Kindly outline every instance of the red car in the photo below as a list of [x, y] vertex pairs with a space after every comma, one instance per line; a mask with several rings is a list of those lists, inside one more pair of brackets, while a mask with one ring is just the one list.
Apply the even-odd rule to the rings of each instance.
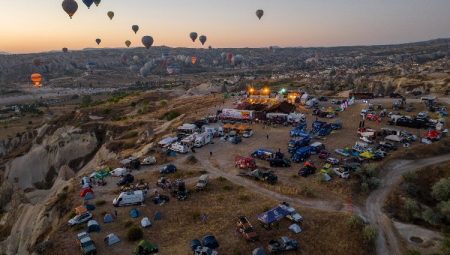
[[321, 150], [318, 155], [319, 158], [321, 159], [325, 159], [329, 157], [330, 155], [330, 153], [329, 152], [325, 150]]
[[374, 114], [367, 114], [367, 117], [366, 115], [367, 120], [376, 121], [380, 121], [381, 119], [378, 115]]
[[436, 130], [429, 130], [426, 135], [426, 136], [429, 140], [434, 141], [440, 140], [441, 136], [440, 132]]

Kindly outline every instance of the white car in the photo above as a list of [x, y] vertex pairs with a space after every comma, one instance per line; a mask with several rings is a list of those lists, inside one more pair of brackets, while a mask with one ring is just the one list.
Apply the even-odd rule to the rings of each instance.
[[129, 172], [129, 170], [125, 168], [117, 168], [115, 169], [110, 172], [111, 174], [111, 176], [120, 177], [122, 177], [128, 174]]
[[68, 221], [69, 226], [73, 226], [76, 225], [89, 221], [93, 217], [91, 212], [85, 212], [85, 213], [77, 215]]
[[350, 177], [350, 176], [349, 172], [344, 170], [340, 168], [334, 168], [332, 169], [336, 175], [343, 179], [349, 179]]
[[249, 131], [246, 131], [241, 135], [245, 138], [251, 138], [249, 137], [253, 136], [253, 131], [251, 130], [247, 130]]

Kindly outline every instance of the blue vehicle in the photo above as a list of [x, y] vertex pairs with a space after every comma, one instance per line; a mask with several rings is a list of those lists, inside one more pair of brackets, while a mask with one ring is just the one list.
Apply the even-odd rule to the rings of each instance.
[[342, 123], [340, 122], [337, 122], [329, 124], [331, 125], [332, 130], [337, 130], [342, 129]]
[[295, 128], [290, 131], [290, 136], [293, 137], [308, 137], [311, 135], [304, 129]]
[[302, 137], [294, 139], [291, 139], [288, 143], [288, 152], [291, 153], [295, 152], [297, 148], [298, 148], [310, 145], [311, 139], [308, 135], [307, 137]]
[[292, 161], [297, 163], [305, 161], [307, 159], [311, 156], [312, 149], [310, 146], [306, 146], [304, 147], [298, 148], [292, 156]]
[[259, 149], [257, 150], [251, 154], [251, 157], [263, 160], [267, 160], [273, 158], [275, 154], [274, 152], [269, 150], [263, 149]]

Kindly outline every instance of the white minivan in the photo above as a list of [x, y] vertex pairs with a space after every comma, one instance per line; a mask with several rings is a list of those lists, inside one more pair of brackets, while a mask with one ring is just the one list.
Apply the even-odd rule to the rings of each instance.
[[143, 204], [145, 198], [144, 195], [145, 195], [143, 191], [141, 190], [138, 190], [134, 191], [123, 192], [116, 198], [114, 198], [113, 202], [113, 206], [117, 207], [133, 205], [138, 205]]

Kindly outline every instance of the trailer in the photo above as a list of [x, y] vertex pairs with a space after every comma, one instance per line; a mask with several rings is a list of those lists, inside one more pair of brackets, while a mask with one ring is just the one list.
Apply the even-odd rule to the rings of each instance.
[[227, 121], [227, 120], [232, 121], [250, 121], [254, 119], [254, 111], [252, 110], [248, 110], [230, 109], [222, 109], [222, 110], [219, 114], [219, 119]]
[[194, 147], [198, 148], [203, 147], [203, 146], [208, 144], [211, 143], [212, 139], [212, 134], [207, 132], [203, 133], [202, 133], [195, 136]]

